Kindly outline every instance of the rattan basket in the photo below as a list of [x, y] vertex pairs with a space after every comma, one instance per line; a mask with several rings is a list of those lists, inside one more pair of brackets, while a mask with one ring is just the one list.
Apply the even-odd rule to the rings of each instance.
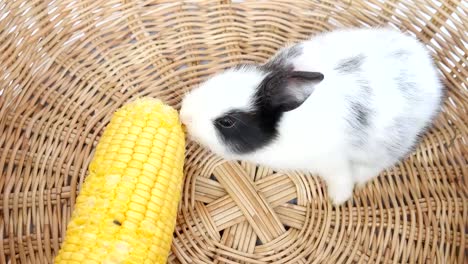
[[332, 206], [328, 201], [324, 184], [317, 175], [278, 172], [251, 164], [224, 161], [192, 142], [187, 145], [186, 176], [169, 263], [466, 263], [468, 212], [467, 164], [468, 76], [468, 1], [409, 0], [289, 1], [223, 1], [63, 0], [0, 0], [0, 238], [0, 263], [51, 263], [60, 246], [80, 185], [83, 181], [97, 141], [112, 113], [125, 102], [141, 96], [158, 97], [178, 108], [183, 94], [211, 74], [241, 62], [263, 62], [285, 43], [299, 41], [315, 33], [341, 27], [391, 26], [415, 35], [426, 44], [433, 53], [448, 90], [443, 112], [417, 149], [405, 160], [383, 173], [362, 190], [356, 191], [352, 200], [339, 207]]

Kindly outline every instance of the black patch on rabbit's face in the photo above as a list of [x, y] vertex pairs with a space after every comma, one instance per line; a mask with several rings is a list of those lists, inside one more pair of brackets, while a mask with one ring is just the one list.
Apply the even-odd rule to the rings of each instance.
[[335, 68], [335, 70], [342, 74], [347, 74], [354, 73], [360, 71], [360, 70], [365, 59], [365, 55], [361, 54], [345, 59], [343, 59]]
[[[296, 56], [300, 54], [299, 46], [296, 45], [279, 53], [272, 63], [257, 67], [261, 71], [271, 70], [258, 86], [254, 94], [251, 99], [252, 108], [248, 110], [243, 110], [235, 109], [228, 112], [219, 117], [213, 122], [217, 133], [225, 145], [233, 152], [237, 154], [245, 154], [261, 148], [271, 143], [278, 135], [278, 125], [284, 112], [292, 111], [301, 105], [310, 95], [314, 91], [313, 86], [324, 79], [323, 74], [318, 72], [293, 71], [292, 65], [285, 65], [292, 56]], [[237, 69], [244, 67], [253, 67], [249, 65], [244, 65]]]
[[[281, 117], [281, 113], [270, 112], [268, 113], [258, 109], [249, 111], [233, 110], [216, 119], [214, 124], [222, 140], [234, 153], [241, 154], [252, 152], [267, 145], [275, 139], [278, 133], [277, 128], [277, 124]], [[233, 121], [233, 125], [226, 126], [222, 121], [227, 119]]]

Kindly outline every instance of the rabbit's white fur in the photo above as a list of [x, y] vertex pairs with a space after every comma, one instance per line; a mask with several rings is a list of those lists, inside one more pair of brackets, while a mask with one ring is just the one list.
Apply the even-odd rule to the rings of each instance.
[[[394, 164], [406, 154], [417, 141], [417, 134], [421, 133], [430, 123], [439, 108], [443, 92], [437, 71], [426, 48], [412, 37], [390, 29], [347, 29], [321, 34], [299, 44], [302, 50], [301, 54], [289, 59], [295, 70], [321, 72], [325, 76], [323, 81], [315, 85], [313, 94], [298, 108], [289, 112], [285, 112], [278, 125], [279, 136], [270, 144], [253, 152], [245, 154], [236, 154], [229, 150], [217, 134], [212, 120], [232, 109], [252, 109], [251, 101], [252, 95], [266, 74], [258, 69], [248, 67], [228, 70], [211, 78], [186, 96], [182, 104], [181, 117], [193, 137], [216, 153], [226, 158], [245, 160], [284, 170], [300, 170], [316, 173], [324, 179], [328, 186], [329, 195], [336, 205], [349, 199], [352, 195], [354, 184], [363, 184]], [[366, 105], [371, 111], [369, 124], [364, 146], [355, 144], [360, 136], [349, 134], [349, 105], [344, 102], [351, 99]], [[344, 59], [365, 56], [359, 70], [360, 74], [345, 74], [336, 68]], [[395, 86], [403, 71], [408, 81], [416, 94], [405, 94]], [[400, 120], [408, 136], [402, 138], [398, 127], [392, 127]], [[362, 95], [362, 75], [370, 91], [369, 95]], [[388, 149], [392, 143], [402, 148], [395, 147], [390, 155]]]

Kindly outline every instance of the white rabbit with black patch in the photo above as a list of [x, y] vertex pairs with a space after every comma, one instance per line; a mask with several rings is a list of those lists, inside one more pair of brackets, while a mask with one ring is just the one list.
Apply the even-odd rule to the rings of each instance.
[[438, 77], [438, 72], [426, 48], [413, 37], [392, 29], [349, 29], [320, 34], [308, 40], [282, 49], [264, 65], [240, 65], [215, 75], [187, 94], [182, 103], [181, 119], [194, 139], [226, 159], [243, 160], [268, 166], [275, 169], [300, 170], [315, 173], [323, 178], [327, 184], [329, 196], [335, 204], [340, 204], [351, 198], [355, 184], [362, 185], [406, 156], [417, 143], [419, 137], [431, 123], [440, 109], [443, 96], [443, 87]]

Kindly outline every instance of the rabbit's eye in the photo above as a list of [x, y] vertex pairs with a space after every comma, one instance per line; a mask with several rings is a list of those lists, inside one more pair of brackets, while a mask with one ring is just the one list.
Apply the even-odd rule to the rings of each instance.
[[217, 124], [218, 124], [222, 127], [226, 128], [230, 128], [234, 126], [235, 122], [233, 118], [226, 116], [227, 117], [223, 117], [217, 120]]

